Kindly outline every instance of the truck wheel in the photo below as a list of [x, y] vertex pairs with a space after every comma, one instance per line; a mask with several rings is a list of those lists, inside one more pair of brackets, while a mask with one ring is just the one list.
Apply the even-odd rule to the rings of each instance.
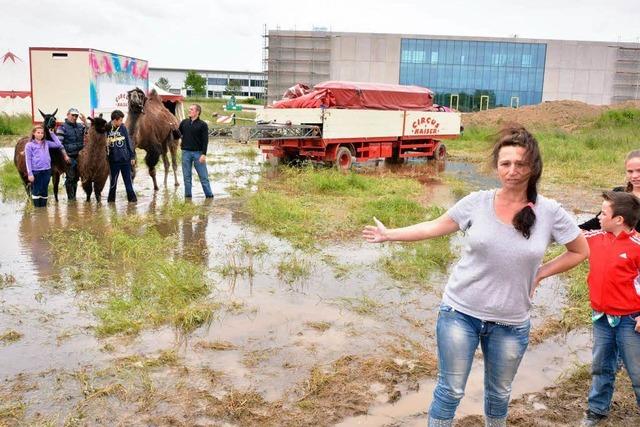
[[338, 170], [349, 170], [353, 164], [353, 160], [351, 151], [346, 146], [342, 146], [337, 149], [335, 165]]
[[445, 160], [446, 156], [446, 148], [445, 144], [439, 142], [434, 151], [433, 158], [435, 161]]

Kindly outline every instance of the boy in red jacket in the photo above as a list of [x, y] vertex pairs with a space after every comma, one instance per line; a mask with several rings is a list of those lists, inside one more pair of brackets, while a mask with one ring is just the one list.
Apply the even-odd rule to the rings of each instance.
[[590, 249], [589, 263], [590, 269], [587, 280], [593, 316], [592, 385], [588, 398], [589, 407], [582, 422], [582, 426], [596, 426], [608, 415], [612, 398], [617, 367], [617, 358], [619, 353], [631, 380], [637, 401], [640, 408], [640, 234], [633, 229], [640, 218], [640, 200], [630, 193], [608, 191], [603, 193], [602, 213], [600, 217], [601, 230], [585, 232]]

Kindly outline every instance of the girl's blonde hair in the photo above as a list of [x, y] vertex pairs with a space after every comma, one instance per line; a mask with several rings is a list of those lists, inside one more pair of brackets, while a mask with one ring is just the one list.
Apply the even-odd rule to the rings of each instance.
[[[37, 125], [32, 128], [30, 140], [35, 140], [35, 133], [37, 129], [42, 129], [43, 131], [44, 132], [45, 130], [43, 125]], [[43, 139], [44, 139], [46, 135], [43, 137]], [[46, 131], [45, 133], [46, 134]]]

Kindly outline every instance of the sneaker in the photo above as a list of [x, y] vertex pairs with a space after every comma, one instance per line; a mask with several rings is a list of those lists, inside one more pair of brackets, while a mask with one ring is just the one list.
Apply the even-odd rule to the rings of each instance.
[[598, 425], [607, 417], [606, 415], [602, 415], [594, 412], [589, 409], [585, 413], [585, 415], [580, 425], [583, 427], [589, 427]]
[[214, 197], [214, 195], [207, 195], [204, 197], [213, 199]]

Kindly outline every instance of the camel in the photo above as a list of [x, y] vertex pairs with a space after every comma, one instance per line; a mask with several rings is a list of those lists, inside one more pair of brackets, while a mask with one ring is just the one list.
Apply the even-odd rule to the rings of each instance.
[[82, 181], [82, 186], [86, 194], [86, 201], [89, 202], [93, 191], [97, 202], [101, 202], [101, 193], [110, 174], [109, 164], [107, 156], [107, 122], [101, 116], [94, 118], [90, 117], [88, 118], [91, 122], [85, 147], [81, 150], [78, 156], [78, 168], [79, 176]]
[[[25, 154], [24, 152], [26, 144], [30, 141], [30, 137], [26, 136], [19, 139], [14, 150], [14, 163], [19, 173], [28, 196], [31, 196], [31, 185], [28, 180], [28, 175], [27, 171]], [[54, 197], [57, 203], [58, 199], [58, 192], [60, 176], [68, 170], [68, 163], [65, 161], [61, 149], [49, 149], [51, 159], [51, 163]], [[56, 122], [55, 116], [58, 110], [57, 108], [52, 114], [46, 114], [38, 110], [43, 118], [43, 125], [45, 128], [45, 139], [52, 140], [51, 135], [51, 131], [55, 128]]]
[[[166, 188], [169, 169], [169, 161], [166, 153], [170, 151], [175, 186], [179, 185], [177, 174], [177, 162], [176, 158], [179, 138], [178, 123], [176, 117], [171, 114], [162, 103], [158, 94], [153, 90], [147, 98], [141, 89], [137, 88], [127, 92], [128, 106], [128, 112], [126, 123], [134, 148], [140, 148], [146, 151], [145, 162], [148, 167], [150, 175], [153, 181], [155, 191], [159, 190], [156, 179], [156, 166], [161, 155], [163, 160], [165, 172], [164, 183]], [[135, 168], [133, 173], [135, 177]]]

